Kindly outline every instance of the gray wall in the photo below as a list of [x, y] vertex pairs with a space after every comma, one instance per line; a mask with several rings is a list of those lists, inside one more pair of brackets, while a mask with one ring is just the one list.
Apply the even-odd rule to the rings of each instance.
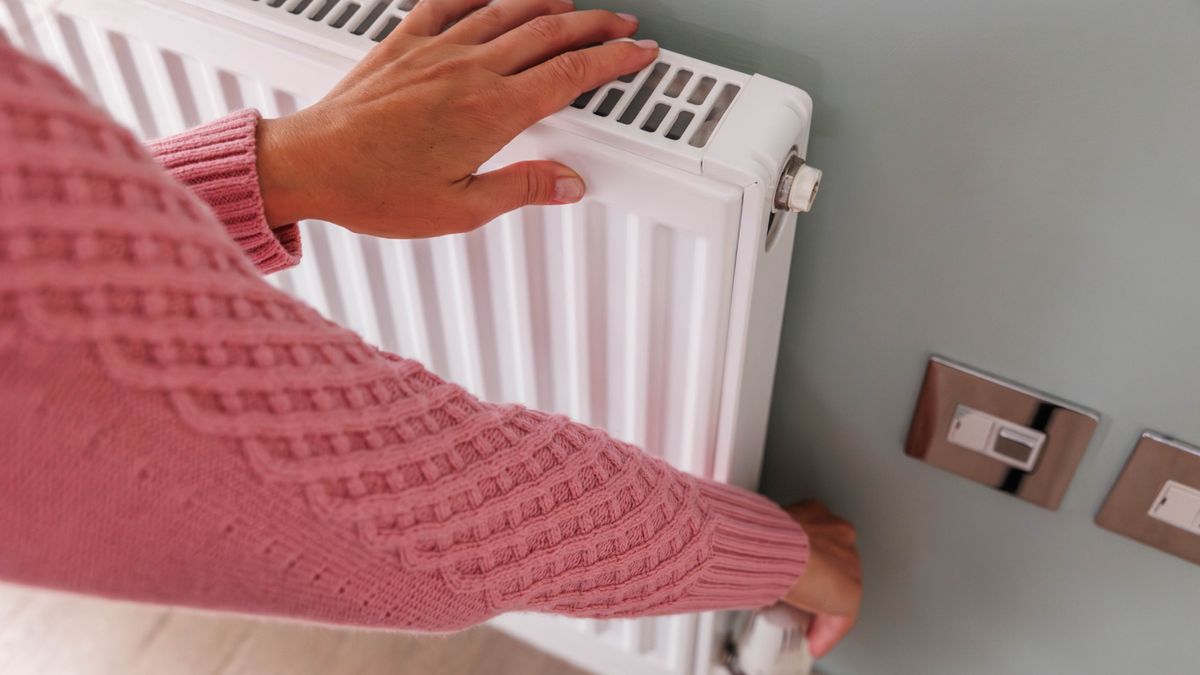
[[[809, 157], [827, 176], [815, 211], [800, 221], [765, 472], [765, 489], [780, 500], [817, 496], [860, 526], [868, 593], [859, 629], [826, 662], [830, 673], [868, 675], [1200, 673], [1200, 568], [1098, 529], [1091, 520], [1143, 426], [1200, 442], [1200, 213], [1200, 5], [1195, 1], [917, 0], [863, 3], [827, 0], [588, 0], [641, 15], [645, 34], [678, 51], [797, 84], [811, 93], [817, 106]], [[1045, 511], [906, 458], [901, 447], [928, 352], [937, 351], [1094, 408], [1105, 418], [1059, 512]]]

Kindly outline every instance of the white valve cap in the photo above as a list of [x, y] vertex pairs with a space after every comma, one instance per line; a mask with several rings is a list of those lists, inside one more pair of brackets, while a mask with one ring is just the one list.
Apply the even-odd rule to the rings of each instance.
[[822, 171], [807, 164], [800, 166], [792, 182], [788, 200], [788, 207], [790, 211], [808, 213], [813, 206], [822, 178]]

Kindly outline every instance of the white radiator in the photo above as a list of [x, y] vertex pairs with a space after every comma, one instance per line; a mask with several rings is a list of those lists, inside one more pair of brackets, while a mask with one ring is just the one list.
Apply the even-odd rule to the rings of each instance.
[[[799, 89], [664, 51], [655, 66], [593, 92], [523, 134], [495, 158], [495, 166], [527, 158], [557, 159], [580, 171], [591, 189], [584, 203], [568, 207], [523, 209], [470, 234], [423, 241], [391, 241], [362, 237], [323, 223], [303, 223], [306, 258], [299, 268], [273, 276], [272, 282], [386, 349], [417, 359], [489, 400], [519, 402], [601, 426], [690, 472], [753, 488], [758, 481], [793, 239], [794, 214], [775, 208], [777, 189], [785, 173], [784, 196], [806, 150], [812, 101]], [[267, 117], [287, 113], [318, 98], [373, 44], [396, 26], [413, 0], [0, 0], [0, 26], [13, 42], [57, 64], [119, 120], [148, 138], [171, 134], [243, 106], [258, 107]], [[723, 617], [706, 614], [625, 621], [587, 621], [535, 615], [503, 616], [497, 625], [587, 669], [606, 674], [713, 672], [724, 628]], [[802, 209], [816, 186], [802, 171], [793, 192]]]

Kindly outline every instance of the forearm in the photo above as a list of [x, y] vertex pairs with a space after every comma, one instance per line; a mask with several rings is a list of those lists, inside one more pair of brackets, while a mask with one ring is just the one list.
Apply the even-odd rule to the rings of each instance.
[[[8, 580], [137, 600], [283, 616], [336, 623], [421, 630], [453, 630], [514, 608], [595, 617], [632, 616], [767, 605], [781, 598], [802, 571], [807, 552], [805, 535], [781, 510], [755, 494], [690, 478], [594, 430], [530, 411], [485, 407], [402, 360], [383, 374], [382, 388], [428, 387], [384, 411], [369, 405], [355, 414], [317, 414], [337, 427], [297, 424], [300, 415], [275, 414], [267, 421], [205, 409], [203, 403], [240, 378], [235, 366], [187, 378], [185, 362], [164, 370], [148, 365], [155, 357], [107, 344], [25, 334], [0, 357], [1, 413], [11, 424], [1, 452], [7, 469], [0, 480], [1, 577]], [[420, 427], [448, 415], [464, 415], [463, 421], [419, 442]], [[408, 445], [387, 434], [397, 428], [414, 438]], [[303, 385], [328, 392], [333, 380]], [[367, 418], [386, 419], [357, 434]], [[237, 398], [246, 403], [255, 400], [248, 390]]]
[[[436, 479], [433, 475], [456, 462], [425, 451], [385, 460], [396, 448], [347, 448], [344, 455], [325, 454], [348, 439], [315, 444], [308, 458], [286, 457], [276, 445], [227, 438], [202, 423], [187, 394], [119, 384], [125, 379], [145, 380], [107, 346], [24, 339], [0, 357], [0, 377], [6, 384], [0, 408], [11, 424], [1, 450], [6, 468], [0, 484], [0, 579], [113, 597], [363, 626], [439, 631], [459, 629], [513, 608], [595, 617], [631, 616], [766, 605], [778, 600], [801, 572], [806, 553], [804, 533], [772, 505], [756, 496], [689, 478], [608, 441], [595, 448], [573, 434], [594, 432], [530, 412], [496, 428], [494, 464], [481, 457], [460, 457], [467, 464]], [[524, 452], [523, 444], [541, 439], [547, 448], [579, 446], [557, 469], [546, 451]], [[499, 476], [527, 476], [533, 462], [547, 462], [540, 481], [501, 485]], [[573, 499], [559, 490], [577, 477], [580, 493]], [[400, 493], [389, 490], [388, 481], [412, 483]], [[474, 510], [465, 505], [472, 493], [483, 499]], [[503, 451], [501, 437], [513, 437], [512, 453]], [[603, 475], [581, 469], [609, 466]], [[369, 470], [381, 461], [389, 471]]]

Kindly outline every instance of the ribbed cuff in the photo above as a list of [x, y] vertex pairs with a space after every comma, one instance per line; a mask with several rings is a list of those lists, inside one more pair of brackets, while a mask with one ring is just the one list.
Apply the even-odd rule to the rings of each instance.
[[301, 254], [300, 230], [294, 223], [271, 228], [267, 223], [258, 179], [256, 156], [256, 127], [261, 115], [256, 110], [246, 109], [177, 135], [153, 141], [149, 146], [159, 163], [210, 206], [227, 231], [261, 272], [265, 274], [291, 267], [299, 261]]
[[796, 582], [805, 569], [809, 550], [808, 537], [802, 528], [778, 506], [762, 496], [737, 488], [701, 479], [699, 488], [717, 521], [707, 568], [690, 590], [687, 605], [694, 603], [697, 607], [736, 606], [747, 609], [769, 606], [779, 601]]

